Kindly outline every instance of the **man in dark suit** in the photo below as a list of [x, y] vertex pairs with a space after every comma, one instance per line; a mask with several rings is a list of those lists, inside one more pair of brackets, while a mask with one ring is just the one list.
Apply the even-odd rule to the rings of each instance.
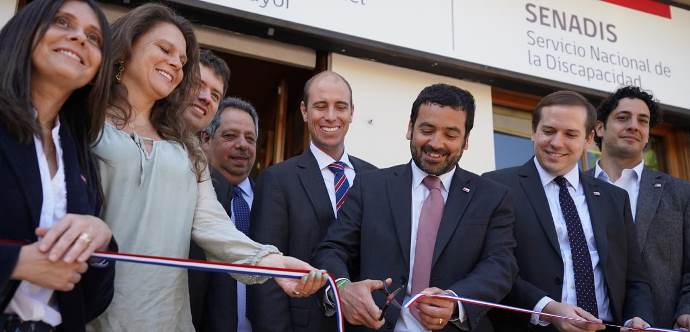
[[628, 86], [619, 89], [602, 102], [598, 109], [595, 141], [602, 152], [601, 158], [587, 174], [625, 189], [628, 193], [637, 232], [637, 238], [644, 262], [648, 269], [652, 292], [655, 321], [659, 327], [670, 328], [690, 328], [690, 295], [687, 291], [690, 287], [690, 183], [653, 170], [644, 166], [644, 151], [649, 141], [650, 130], [657, 124], [659, 116], [659, 107], [652, 95], [635, 86]]
[[651, 295], [644, 267], [640, 259], [627, 195], [624, 190], [580, 174], [577, 162], [592, 139], [596, 115], [594, 108], [584, 97], [572, 91], [559, 91], [544, 97], [533, 112], [532, 122], [535, 157], [522, 166], [486, 173], [485, 177], [509, 186], [515, 200], [515, 232], [517, 240], [516, 258], [520, 269], [519, 277], [506, 300], [507, 304], [540, 312], [582, 319], [589, 322], [555, 319], [542, 316], [495, 312], [494, 323], [499, 331], [541, 330], [590, 331], [604, 328], [600, 323], [604, 320], [637, 328], [645, 327], [652, 320]]
[[324, 240], [319, 246], [313, 263], [337, 276], [343, 313], [353, 332], [377, 329], [400, 332], [436, 330], [453, 331], [458, 328], [475, 331], [492, 331], [490, 322], [485, 318], [486, 308], [439, 299], [423, 298], [409, 310], [391, 307], [382, 312], [386, 296], [381, 289], [387, 284], [388, 289], [401, 288], [394, 299], [401, 304], [416, 293], [437, 294], [453, 294], [479, 300], [499, 302], [509, 291], [517, 272], [513, 250], [515, 246], [513, 231], [514, 218], [507, 188], [482, 178], [457, 166], [463, 152], [467, 148], [468, 136], [473, 124], [475, 106], [473, 97], [469, 92], [450, 85], [436, 84], [422, 90], [413, 105], [407, 132], [413, 162], [363, 174], [358, 177], [348, 199]]
[[[69, 263], [63, 261], [63, 256], [50, 260], [47, 253], [39, 250], [36, 228], [56, 221], [50, 228], [57, 228], [68, 219], [91, 218], [98, 213], [95, 185], [90, 186], [80, 167], [76, 145], [71, 133], [64, 122], [59, 129], [59, 143], [62, 153], [55, 152], [57, 160], [62, 160], [63, 167], [55, 171], [64, 173], [64, 195], [63, 216], [56, 220], [50, 220], [60, 215], [58, 204], [60, 193], [45, 197], [43, 191], [50, 179], [50, 172], [47, 164], [39, 165], [39, 158], [46, 158], [41, 148], [40, 157], [33, 141], [29, 144], [20, 143], [7, 129], [0, 123], [0, 210], [3, 216], [0, 225], [0, 239], [29, 243], [25, 245], [10, 243], [0, 243], [0, 331], [46, 331], [53, 327], [58, 331], [84, 331], [84, 325], [104, 311], [113, 298], [114, 262], [94, 262], [88, 264], [74, 260]], [[106, 242], [100, 243], [95, 248], [117, 251], [117, 247], [108, 229]], [[73, 244], [95, 241], [99, 234], [82, 234]], [[49, 208], [55, 213], [45, 213]]]
[[[237, 331], [238, 323], [236, 282], [230, 276], [223, 274], [190, 270], [188, 274], [189, 280], [190, 303], [193, 322], [196, 331], [205, 332], [232, 332]], [[226, 92], [229, 81], [230, 71], [225, 61], [218, 57], [208, 50], [201, 50], [200, 55], [201, 87], [196, 101], [183, 114], [183, 118], [192, 129], [198, 133], [210, 162], [213, 158], [208, 149], [212, 142], [216, 142], [214, 135], [220, 121], [219, 111], [219, 104]], [[209, 167], [214, 188], [218, 199], [228, 214], [232, 216], [231, 208], [233, 191], [232, 185], [219, 169], [218, 165], [211, 162]], [[190, 258], [200, 260], [206, 260], [205, 252], [192, 240], [190, 247]], [[205, 130], [215, 120], [215, 124], [210, 136]]]
[[[251, 236], [255, 241], [275, 245], [283, 253], [306, 261], [310, 259], [316, 246], [322, 239], [346, 198], [348, 189], [355, 177], [368, 170], [375, 169], [371, 164], [349, 155], [344, 142], [354, 111], [351, 88], [348, 82], [337, 73], [326, 71], [316, 75], [305, 83], [303, 100], [300, 109], [310, 135], [311, 144], [303, 154], [268, 168], [261, 173], [256, 186], [256, 197], [250, 225]], [[325, 317], [316, 296], [296, 299], [287, 297], [270, 279], [266, 284], [254, 286], [250, 289], [249, 314], [254, 332], [317, 331], [324, 332], [337, 330], [334, 317]]]

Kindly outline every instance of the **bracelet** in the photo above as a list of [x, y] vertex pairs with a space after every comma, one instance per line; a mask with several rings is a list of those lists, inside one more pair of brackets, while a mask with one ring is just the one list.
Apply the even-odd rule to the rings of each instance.
[[336, 281], [336, 286], [339, 290], [345, 285], [351, 283], [351, 281], [347, 279], [343, 278], [345, 279], [343, 279]]

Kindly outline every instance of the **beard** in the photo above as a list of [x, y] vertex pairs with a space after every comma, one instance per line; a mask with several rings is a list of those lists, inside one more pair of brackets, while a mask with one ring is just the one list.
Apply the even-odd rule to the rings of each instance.
[[[455, 156], [451, 155], [447, 149], [435, 149], [428, 145], [424, 145], [419, 148], [413, 145], [413, 140], [410, 140], [410, 149], [413, 161], [421, 170], [430, 175], [438, 176], [446, 173], [455, 168], [462, 155], [464, 144], [459, 153]], [[446, 157], [445, 161], [438, 164], [430, 164], [425, 162], [422, 157], [422, 153], [435, 153]]]

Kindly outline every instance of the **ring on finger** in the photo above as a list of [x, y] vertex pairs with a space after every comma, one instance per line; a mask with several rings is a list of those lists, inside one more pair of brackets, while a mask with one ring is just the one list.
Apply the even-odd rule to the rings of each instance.
[[297, 296], [301, 296], [302, 294], [301, 292], [297, 291], [293, 291], [293, 295]]
[[442, 325], [443, 323], [443, 319], [441, 318], [439, 318], [438, 325]]
[[79, 235], [78, 240], [81, 240], [87, 243], [90, 243], [92, 240], [89, 234], [85, 232], [83, 232]]

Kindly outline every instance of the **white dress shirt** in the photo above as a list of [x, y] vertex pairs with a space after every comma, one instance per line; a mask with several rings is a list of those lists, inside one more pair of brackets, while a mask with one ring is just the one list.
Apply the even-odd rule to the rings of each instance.
[[[411, 189], [412, 193], [411, 220], [410, 263], [408, 274], [408, 279], [405, 299], [404, 300], [405, 304], [411, 298], [410, 294], [411, 290], [416, 244], [417, 233], [422, 207], [430, 191], [422, 182], [425, 177], [429, 175], [418, 167], [414, 162], [411, 162], [412, 174], [412, 185]], [[396, 323], [394, 332], [416, 332], [427, 331], [411, 313], [409, 309], [402, 308], [400, 317]], [[442, 184], [442, 188], [441, 192], [445, 203], [448, 197], [448, 193], [455, 170], [455, 167], [448, 172], [439, 176]], [[458, 302], [459, 318], [462, 323], [465, 319], [465, 313], [462, 305]]]
[[[590, 254], [594, 277], [594, 284], [598, 310], [598, 317], [603, 320], [611, 321], [612, 317], [609, 307], [609, 300], [602, 267], [600, 261], [589, 212], [583, 187], [579, 180], [579, 169], [576, 164], [564, 177], [568, 183], [568, 191], [574, 202], [577, 210]], [[557, 177], [548, 173], [535, 158], [534, 162], [538, 171], [548, 202], [552, 218], [554, 223], [564, 267], [564, 271], [561, 302], [573, 305], [577, 305], [573, 263], [572, 258], [566, 223], [560, 207], [559, 196], [559, 187], [553, 180]], [[544, 296], [535, 306], [534, 311], [540, 312], [552, 299]], [[532, 315], [531, 323], [545, 325], [539, 321], [538, 315]]]
[[[325, 186], [329, 195], [334, 215], [337, 217], [337, 210], [336, 206], [334, 182], [335, 176], [332, 171], [331, 172], [327, 166], [337, 161], [315, 146], [313, 142], [311, 142], [309, 147], [316, 160], [324, 181]], [[347, 149], [346, 147], [339, 161], [343, 162], [345, 165], [345, 175], [348, 181], [350, 189], [352, 187], [356, 174], [348, 156]]]
[[[246, 306], [246, 286], [243, 282], [236, 281], [237, 287], [237, 302], [238, 332], [251, 332], [252, 330], [250, 322], [247, 317]], [[247, 177], [237, 186], [243, 190], [242, 196], [247, 203], [251, 211], [254, 195], [253, 190], [249, 178]], [[231, 203], [231, 220], [235, 221], [236, 219], [234, 210]]]
[[[55, 126], [51, 131], [51, 135], [43, 138], [52, 139], [56, 150], [57, 170], [52, 179], [46, 157], [40, 138], [34, 135], [34, 142], [40, 174], [43, 195], [39, 223], [40, 227], [49, 228], [65, 216], [66, 212], [66, 187], [62, 154], [59, 133], [60, 124], [57, 118]], [[60, 313], [56, 303], [52, 300], [53, 290], [41, 287], [26, 281], [22, 281], [6, 309], [5, 313], [18, 315], [24, 321], [42, 321], [52, 326], [57, 326], [62, 322]]]
[[637, 203], [641, 178], [644, 166], [644, 160], [640, 161], [640, 163], [631, 169], [623, 169], [620, 178], [613, 182], [605, 171], [600, 166], [600, 160], [596, 161], [595, 174], [595, 178], [615, 185], [620, 188], [624, 189], [628, 192], [633, 220], [635, 220]]

